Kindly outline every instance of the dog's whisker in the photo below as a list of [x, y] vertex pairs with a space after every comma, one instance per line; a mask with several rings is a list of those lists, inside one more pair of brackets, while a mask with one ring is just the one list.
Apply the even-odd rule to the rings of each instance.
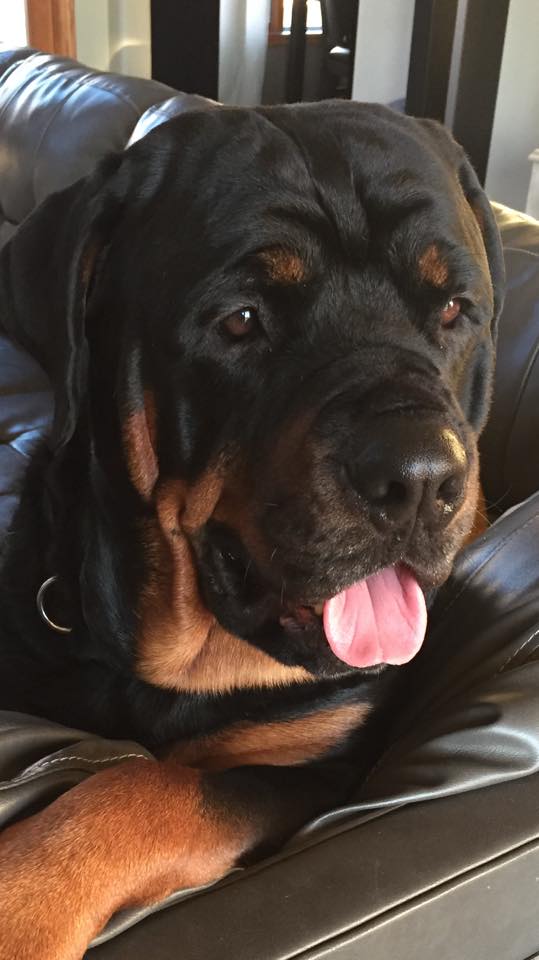
[[243, 581], [244, 585], [245, 585], [249, 571], [251, 567], [252, 563], [252, 559], [249, 559], [244, 574], [244, 579]]
[[494, 510], [506, 497], [511, 491], [511, 485], [509, 485], [501, 496], [493, 503], [488, 505], [490, 510]]

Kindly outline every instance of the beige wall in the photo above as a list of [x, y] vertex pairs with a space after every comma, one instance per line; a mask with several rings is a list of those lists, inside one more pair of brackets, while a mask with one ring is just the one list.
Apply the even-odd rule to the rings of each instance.
[[8, 49], [26, 45], [27, 41], [26, 14], [26, 7], [25, 0], [0, 0], [0, 49], [4, 48]]
[[520, 210], [524, 210], [532, 170], [527, 156], [539, 145], [539, 0], [511, 0], [506, 33], [486, 181], [487, 192], [492, 198]]
[[391, 103], [405, 98], [406, 92], [415, 0], [360, 0], [358, 22], [352, 95], [353, 99], [372, 102]]
[[108, 70], [144, 77], [151, 77], [151, 37], [150, 0], [75, 0], [77, 56], [79, 60], [97, 69]]
[[[528, 156], [539, 144], [539, 0], [511, 0], [508, 18], [486, 181], [487, 192], [492, 198], [521, 210], [525, 209], [531, 170]], [[415, 0], [360, 0], [353, 88], [353, 99], [390, 103], [404, 99], [406, 91]], [[450, 127], [452, 122], [467, 0], [459, 0], [459, 5], [445, 123]]]

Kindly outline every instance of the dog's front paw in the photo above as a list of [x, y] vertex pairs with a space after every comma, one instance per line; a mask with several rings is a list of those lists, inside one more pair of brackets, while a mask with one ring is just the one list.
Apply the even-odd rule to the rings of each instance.
[[82, 903], [68, 875], [68, 864], [49, 861], [45, 850], [26, 843], [25, 821], [3, 832], [0, 836], [0, 960], [80, 960], [99, 925], [90, 914], [90, 905]]
[[68, 930], [61, 923], [54, 929], [52, 921], [44, 925], [35, 922], [32, 909], [27, 909], [24, 917], [18, 909], [13, 918], [2, 915], [0, 919], [0, 960], [82, 960], [87, 944], [81, 944], [74, 931]]
[[60, 915], [60, 911], [52, 908], [48, 896], [42, 897], [39, 891], [33, 891], [27, 899], [21, 900], [16, 890], [14, 895], [0, 898], [0, 960], [81, 960], [88, 944], [88, 939], [82, 935], [77, 922], [73, 922]]
[[81, 960], [93, 935], [88, 919], [80, 914], [72, 917], [69, 913], [70, 908], [67, 902], [63, 905], [60, 897], [26, 882], [13, 884], [4, 874], [5, 870], [0, 870], [0, 883], [4, 884], [0, 898], [0, 960]]

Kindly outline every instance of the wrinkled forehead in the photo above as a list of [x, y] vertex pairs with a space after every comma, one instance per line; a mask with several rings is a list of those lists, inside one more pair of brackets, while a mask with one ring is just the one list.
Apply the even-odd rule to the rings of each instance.
[[310, 238], [358, 263], [375, 244], [387, 247], [398, 236], [425, 233], [434, 241], [437, 233], [457, 242], [469, 242], [468, 215], [455, 171], [412, 120], [366, 105], [325, 104], [291, 107], [216, 110], [191, 118], [189, 124], [165, 124], [159, 140], [146, 146], [145, 186], [137, 192], [147, 197], [147, 209], [139, 203], [139, 219], [145, 232], [155, 228], [171, 239], [171, 251], [186, 241], [204, 261], [247, 255], [252, 250], [281, 244], [298, 249]]
[[[402, 228], [433, 231], [436, 225], [442, 234], [457, 241], [468, 240], [468, 232], [462, 225], [470, 216], [458, 179], [456, 147], [448, 137], [440, 142], [414, 120], [373, 105], [329, 104], [267, 109], [263, 116], [270, 121], [264, 130], [269, 142], [282, 144], [290, 159], [291, 180], [279, 176], [275, 182], [276, 193], [298, 210], [298, 200], [303, 200], [305, 214], [317, 215], [333, 233], [333, 240], [346, 250], [358, 256], [378, 237], [386, 243]], [[259, 168], [257, 180], [267, 175], [266, 164], [268, 153], [261, 150], [257, 157]]]

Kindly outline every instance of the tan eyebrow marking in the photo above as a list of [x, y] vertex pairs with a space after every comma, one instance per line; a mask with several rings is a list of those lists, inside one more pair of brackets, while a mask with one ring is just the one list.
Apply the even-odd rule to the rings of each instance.
[[449, 273], [447, 265], [443, 259], [437, 245], [434, 243], [427, 247], [418, 260], [419, 275], [423, 281], [433, 284], [434, 286], [441, 287], [447, 283]]
[[298, 283], [303, 281], [306, 276], [306, 266], [300, 256], [287, 249], [279, 247], [272, 247], [258, 253], [257, 257], [263, 264], [271, 280], [282, 283]]

